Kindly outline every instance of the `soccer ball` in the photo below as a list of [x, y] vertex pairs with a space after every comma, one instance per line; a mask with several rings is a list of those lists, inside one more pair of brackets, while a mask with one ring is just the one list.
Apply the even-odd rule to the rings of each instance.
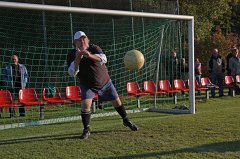
[[142, 68], [144, 64], [144, 60], [145, 62], [143, 54], [140, 51], [136, 50], [131, 50], [127, 52], [124, 57], [124, 64], [126, 68], [132, 71], [134, 70], [138, 70]]

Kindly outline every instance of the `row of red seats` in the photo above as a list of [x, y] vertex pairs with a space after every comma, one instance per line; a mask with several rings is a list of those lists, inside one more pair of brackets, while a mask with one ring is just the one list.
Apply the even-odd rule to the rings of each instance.
[[[156, 85], [153, 80], [144, 81], [143, 84], [143, 89], [140, 88], [137, 82], [127, 82], [127, 90], [128, 94], [136, 96], [137, 100], [138, 104], [137, 102], [138, 107], [140, 107], [140, 104], [139, 97], [149, 94], [161, 94], [170, 93], [174, 95], [174, 103], [177, 103], [177, 98], [176, 94], [179, 92], [187, 92], [189, 91], [189, 87], [186, 86], [184, 80], [179, 79], [175, 79], [174, 82], [174, 86], [173, 88], [168, 80], [159, 80], [158, 87], [157, 89], [156, 86]], [[203, 77], [205, 78], [201, 78], [201, 82], [200, 86], [196, 79], [195, 82], [195, 90], [198, 91], [206, 91], [206, 96], [208, 100], [209, 97], [208, 90], [213, 89], [213, 88], [218, 89], [219, 87], [215, 85], [213, 87], [213, 85], [208, 77]], [[233, 87], [234, 79], [232, 76], [225, 76], [225, 86], [228, 87]], [[240, 82], [240, 76], [236, 76], [236, 82]]]
[[[60, 92], [58, 88], [56, 88], [56, 92], [55, 96], [51, 97], [47, 97], [45, 87], [43, 90], [43, 100], [45, 101], [40, 100], [39, 97], [34, 88], [25, 88], [20, 90], [19, 93], [19, 97], [17, 102], [14, 102], [12, 98], [12, 96], [9, 90], [0, 90], [0, 107], [14, 107], [20, 105], [30, 106], [39, 105], [43, 105], [49, 103], [51, 104], [56, 103], [56, 104], [61, 103], [65, 103], [69, 101], [77, 102], [81, 100], [81, 94], [80, 87], [78, 86], [67, 86], [66, 89], [66, 98], [62, 98]], [[98, 96], [94, 97], [97, 98], [97, 97]]]
[[[185, 84], [184, 80], [179, 79], [175, 79], [174, 82], [174, 86], [173, 88], [168, 80], [159, 80], [159, 84], [157, 90], [153, 80], [145, 81], [143, 83], [143, 90], [141, 90], [137, 82], [128, 82], [127, 85], [127, 91], [130, 95], [131, 94], [138, 96], [142, 96], [148, 94], [148, 93], [153, 94], [175, 93], [182, 91], [183, 92], [189, 91], [189, 89]], [[203, 77], [205, 78], [201, 78], [201, 84], [200, 86], [196, 79], [195, 82], [195, 90], [199, 91], [203, 90], [207, 90], [209, 85], [212, 85], [212, 83], [208, 77]], [[225, 76], [225, 86], [232, 86], [234, 82], [235, 82], [233, 77], [231, 76]], [[239, 75], [237, 76], [236, 77], [236, 82], [240, 82], [240, 75]], [[220, 88], [217, 86], [215, 86], [215, 88]]]

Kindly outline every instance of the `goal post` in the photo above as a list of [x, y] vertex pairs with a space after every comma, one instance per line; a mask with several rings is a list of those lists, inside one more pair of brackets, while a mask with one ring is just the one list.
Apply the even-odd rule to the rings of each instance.
[[[0, 2], [1, 13], [0, 28], [1, 49], [0, 61], [7, 64], [11, 55], [15, 53], [20, 54], [20, 61], [27, 66], [30, 74], [29, 87], [39, 88], [38, 92], [41, 93], [42, 88], [48, 83], [54, 84], [61, 88], [62, 93], [67, 85], [74, 85], [77, 80], [67, 76], [66, 59], [66, 55], [72, 48], [72, 33], [80, 30], [85, 31], [92, 41], [102, 47], [108, 58], [107, 66], [111, 77], [115, 85], [120, 96], [124, 101], [126, 106], [133, 105], [134, 101], [126, 92], [126, 83], [129, 81], [138, 81], [141, 87], [144, 80], [153, 80], [156, 82], [161, 79], [168, 78], [169, 72], [174, 71], [168, 66], [167, 61], [172, 50], [177, 50], [180, 58], [187, 58], [189, 70], [189, 98], [182, 98], [183, 102], [189, 101], [189, 109], [188, 113], [195, 114], [194, 65], [194, 17], [192, 16], [152, 13], [88, 8], [48, 5], [23, 3], [9, 2]], [[145, 63], [143, 68], [137, 71], [130, 71], [125, 68], [123, 64], [123, 58], [125, 53], [133, 49], [141, 50], [145, 57]], [[150, 96], [142, 98], [141, 102], [149, 107], [156, 107], [166, 102], [163, 96], [160, 100], [156, 95], [154, 101]], [[167, 67], [171, 70], [166, 71]], [[22, 11], [17, 13], [18, 9]]]

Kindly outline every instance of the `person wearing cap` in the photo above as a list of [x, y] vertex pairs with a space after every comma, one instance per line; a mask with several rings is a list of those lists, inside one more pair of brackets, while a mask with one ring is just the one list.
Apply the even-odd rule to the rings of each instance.
[[119, 114], [122, 117], [124, 126], [129, 127], [133, 131], [137, 131], [138, 127], [132, 122], [128, 119], [127, 114], [123, 105], [112, 82], [108, 73], [107, 68], [105, 64], [107, 60], [106, 56], [102, 50], [99, 46], [93, 44], [89, 44], [89, 39], [85, 33], [81, 31], [77, 31], [74, 35], [74, 48], [69, 54], [68, 52], [67, 58], [68, 72], [70, 76], [77, 76], [79, 80], [81, 92], [82, 101], [81, 102], [81, 113], [83, 128], [83, 132], [79, 139], [87, 139], [90, 134], [90, 129], [91, 109], [92, 101], [97, 92], [101, 101], [109, 101], [113, 105], [115, 109]]
[[[23, 64], [19, 64], [19, 59], [17, 55], [12, 55], [11, 58], [11, 64], [6, 64], [3, 70], [3, 79], [4, 85], [11, 93], [14, 100], [18, 99], [18, 94], [20, 89], [25, 88], [28, 80], [28, 73], [26, 68]], [[19, 106], [19, 115], [20, 117], [24, 117], [25, 115], [25, 107], [23, 106]], [[9, 108], [10, 116], [10, 117], [14, 117], [16, 114], [15, 115], [15, 111], [13, 108]]]

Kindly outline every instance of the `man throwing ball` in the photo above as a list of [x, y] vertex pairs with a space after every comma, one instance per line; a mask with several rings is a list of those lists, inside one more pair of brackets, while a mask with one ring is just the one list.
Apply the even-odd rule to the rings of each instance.
[[87, 139], [90, 134], [90, 125], [89, 127], [91, 116], [91, 110], [92, 100], [97, 92], [102, 101], [110, 101], [123, 120], [123, 124], [128, 127], [133, 131], [137, 131], [138, 127], [132, 122], [128, 119], [127, 114], [124, 107], [110, 78], [105, 64], [107, 60], [106, 56], [102, 50], [99, 46], [93, 44], [89, 44], [89, 40], [86, 34], [81, 31], [77, 31], [74, 36], [74, 45], [75, 47], [67, 56], [68, 73], [72, 76], [76, 75], [79, 79], [80, 83], [81, 95], [82, 99], [81, 104], [81, 114], [83, 126], [83, 132], [79, 139]]

